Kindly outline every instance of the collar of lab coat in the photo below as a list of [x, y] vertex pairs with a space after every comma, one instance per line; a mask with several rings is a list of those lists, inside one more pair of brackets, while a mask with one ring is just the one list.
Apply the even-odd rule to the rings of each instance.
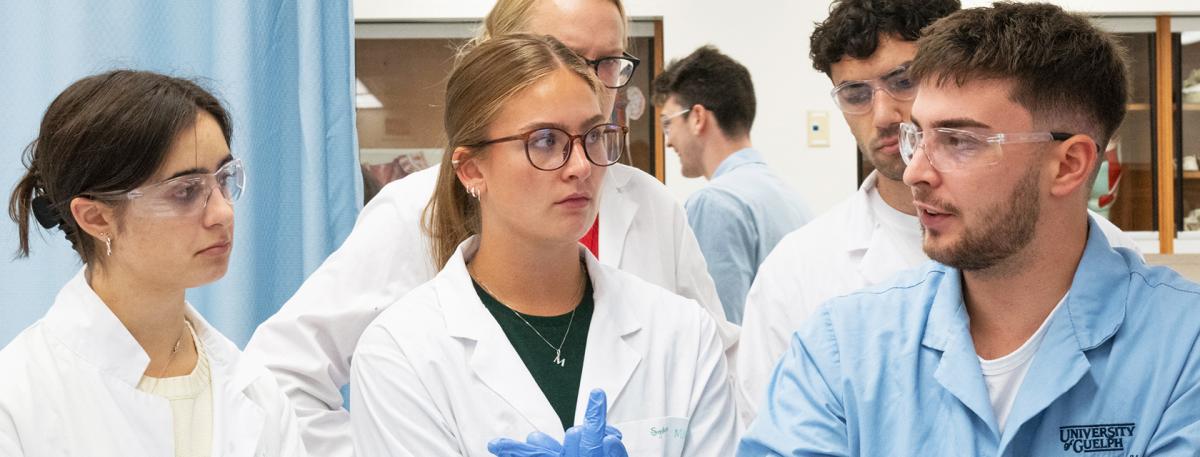
[[874, 216], [870, 210], [869, 193], [877, 184], [877, 171], [873, 171], [868, 175], [852, 198], [851, 203], [851, 210], [849, 214], [850, 222], [846, 225], [847, 233], [843, 238], [846, 252], [869, 250], [871, 245], [876, 223]]
[[630, 184], [632, 173], [640, 173], [640, 170], [619, 163], [610, 166], [605, 175], [599, 202], [599, 216], [601, 228], [599, 232], [599, 250], [600, 256], [606, 264], [618, 266], [622, 257], [625, 241], [632, 226], [639, 207], [638, 199], [619, 196], [624, 193], [629, 192], [627, 188]]
[[896, 272], [910, 268], [903, 257], [897, 254], [895, 247], [889, 244], [896, 242], [896, 237], [887, 237], [885, 233], [893, 229], [877, 220], [871, 208], [869, 192], [877, 186], [878, 175], [876, 171], [869, 174], [850, 201], [850, 209], [845, 226], [844, 249], [849, 256], [858, 258], [857, 269], [868, 284], [879, 283], [893, 276]]
[[[474, 343], [469, 365], [480, 379], [518, 411], [537, 429], [553, 435], [562, 433], [560, 421], [533, 378], [512, 346], [502, 329], [482, 303], [471, 283], [466, 261], [474, 256], [478, 248], [478, 236], [465, 240], [435, 279], [435, 290], [445, 314], [447, 330], [450, 336]], [[622, 287], [613, 271], [599, 264], [586, 248], [580, 245], [580, 254], [585, 260], [593, 288], [594, 310], [586, 346], [576, 411], [576, 423], [580, 422], [585, 409], [588, 391], [593, 388], [604, 388], [611, 409], [620, 399], [621, 393], [641, 359], [641, 355], [625, 338], [641, 329], [642, 325], [632, 312], [629, 304], [638, 303], [629, 287]]]
[[[1010, 413], [1001, 444], [1006, 445], [1024, 422], [1035, 415], [1077, 383], [1088, 371], [1090, 364], [1084, 352], [1102, 344], [1113, 336], [1124, 320], [1130, 279], [1130, 269], [1125, 258], [1111, 248], [1099, 226], [1089, 217], [1088, 239], [1063, 307], [1050, 318], [1044, 339], [1023, 383], [1037, 387], [1022, 390]], [[935, 374], [939, 382], [971, 409], [994, 430], [998, 430], [969, 330], [969, 322], [962, 296], [962, 278], [959, 270], [938, 263], [930, 274], [941, 274], [930, 309], [922, 345], [944, 352]]]
[[[81, 269], [57, 295], [54, 305], [47, 313], [44, 322], [48, 330], [71, 350], [106, 374], [120, 380], [132, 387], [137, 386], [150, 362], [149, 357], [132, 335], [98, 296], [86, 281], [85, 270]], [[250, 384], [263, 371], [252, 369], [240, 369], [244, 362], [235, 345], [217, 332], [189, 303], [186, 309], [186, 316], [192, 323], [198, 338], [204, 345], [214, 374], [226, 375], [239, 390]]]
[[[60, 292], [43, 321], [46, 331], [102, 374], [115, 380], [126, 388], [111, 392], [134, 428], [142, 432], [131, 438], [139, 442], [149, 455], [166, 455], [173, 446], [171, 414], [167, 400], [139, 391], [136, 387], [149, 363], [149, 357], [124, 326], [91, 288], [82, 269]], [[245, 392], [257, 379], [268, 375], [265, 368], [248, 360], [233, 343], [218, 332], [189, 304], [186, 313], [206, 351], [211, 366], [213, 401], [213, 452], [230, 456], [248, 456], [254, 453], [264, 426], [265, 411]]]
[[[1079, 350], [1089, 350], [1102, 344], [1110, 338], [1124, 321], [1130, 269], [1124, 257], [1111, 248], [1105, 236], [1096, 223], [1089, 217], [1088, 240], [1070, 287], [1064, 311], [1056, 314], [1055, 319], [1067, 319], [1071, 325], [1062, 329], [1074, 332], [1073, 345]], [[955, 335], [961, 335], [967, 328], [968, 319], [962, 297], [961, 272], [954, 268], [939, 264], [933, 269], [943, 275], [933, 300], [923, 344], [934, 349], [945, 350], [954, 343]]]

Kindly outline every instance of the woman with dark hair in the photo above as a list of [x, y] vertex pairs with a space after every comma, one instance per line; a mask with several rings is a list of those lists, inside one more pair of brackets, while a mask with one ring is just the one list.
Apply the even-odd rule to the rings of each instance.
[[53, 100], [42, 120], [38, 137], [26, 152], [26, 173], [12, 193], [8, 212], [19, 229], [19, 256], [28, 256], [31, 218], [47, 230], [61, 229], [83, 261], [84, 268], [62, 288], [48, 313], [0, 352], [0, 456], [88, 455], [99, 456], [303, 455], [294, 413], [268, 372], [248, 360], [185, 302], [185, 290], [212, 282], [226, 274], [233, 238], [233, 204], [246, 185], [242, 162], [230, 155], [231, 120], [216, 98], [190, 81], [148, 72], [118, 70], [81, 79]]

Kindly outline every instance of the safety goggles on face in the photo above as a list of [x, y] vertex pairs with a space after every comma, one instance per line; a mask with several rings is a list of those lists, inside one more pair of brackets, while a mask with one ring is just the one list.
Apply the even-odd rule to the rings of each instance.
[[916, 94], [916, 85], [909, 76], [908, 66], [901, 66], [892, 70], [882, 77], [872, 80], [850, 80], [842, 82], [832, 89], [831, 95], [839, 109], [847, 114], [864, 114], [871, 111], [874, 105], [873, 101], [877, 91], [882, 90], [895, 99], [901, 101], [909, 101], [914, 99]]
[[604, 57], [594, 60], [583, 59], [592, 68], [602, 84], [611, 89], [617, 89], [623, 87], [629, 83], [637, 67], [641, 63], [639, 59], [623, 51], [621, 56], [612, 56]]
[[237, 200], [244, 191], [246, 179], [243, 163], [240, 159], [233, 159], [211, 174], [199, 173], [176, 177], [128, 191], [108, 192], [87, 194], [92, 198], [111, 201], [124, 200], [135, 201], [139, 210], [151, 215], [163, 217], [186, 217], [196, 215], [205, 209], [214, 189], [219, 189], [222, 197], [231, 204]]
[[669, 127], [670, 121], [678, 117], [686, 114], [690, 112], [692, 108], [688, 108], [669, 115], [660, 116], [660, 122], [662, 126], [664, 135], [669, 135]]
[[496, 143], [520, 140], [524, 143], [527, 158], [531, 165], [540, 170], [547, 171], [557, 170], [566, 164], [572, 152], [575, 141], [580, 140], [586, 159], [597, 166], [605, 167], [616, 163], [625, 152], [628, 127], [607, 123], [597, 125], [580, 135], [573, 135], [556, 127], [542, 128], [516, 135], [486, 141], [470, 146], [481, 147]]
[[998, 163], [1004, 157], [1001, 145], [1006, 144], [1064, 141], [1070, 138], [1075, 134], [1058, 132], [998, 133], [986, 135], [963, 130], [948, 128], [935, 128], [920, 130], [912, 123], [905, 122], [900, 124], [899, 143], [900, 154], [905, 164], [910, 166], [917, 150], [922, 149], [926, 158], [934, 169], [944, 172], [988, 166]]

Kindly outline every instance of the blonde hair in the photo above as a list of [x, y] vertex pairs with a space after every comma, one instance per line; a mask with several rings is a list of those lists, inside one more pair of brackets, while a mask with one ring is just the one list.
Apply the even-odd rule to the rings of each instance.
[[448, 79], [445, 100], [444, 126], [447, 142], [434, 194], [423, 212], [422, 227], [431, 239], [431, 254], [439, 270], [451, 258], [460, 243], [482, 229], [478, 201], [472, 198], [458, 179], [452, 161], [453, 152], [460, 147], [471, 148], [473, 158], [483, 151], [472, 146], [488, 140], [487, 130], [505, 104], [515, 96], [561, 68], [577, 75], [598, 94], [602, 87], [582, 58], [553, 37], [524, 34], [515, 34], [487, 40], [469, 51], [456, 66]]
[[[534, 8], [539, 1], [552, 1], [550, 0], [499, 0], [485, 18], [476, 36], [460, 49], [460, 56], [466, 54], [472, 48], [494, 37], [518, 33], [528, 33]], [[617, 8], [622, 24], [626, 24], [623, 28], [623, 42], [627, 40], [628, 21], [622, 0], [609, 0]]]

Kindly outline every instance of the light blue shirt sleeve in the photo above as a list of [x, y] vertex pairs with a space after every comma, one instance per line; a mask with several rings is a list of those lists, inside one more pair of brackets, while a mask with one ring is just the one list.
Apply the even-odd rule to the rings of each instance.
[[731, 194], [721, 189], [708, 187], [694, 193], [685, 204], [689, 224], [694, 232], [716, 287], [728, 321], [741, 325], [744, 308], [744, 303], [758, 266], [756, 258], [758, 237], [752, 210]]
[[788, 350], [777, 365], [766, 390], [765, 404], [759, 407], [760, 413], [750, 425], [739, 445], [737, 457], [784, 456], [848, 456], [858, 454], [850, 448], [845, 407], [839, 394], [842, 384], [837, 344], [832, 335], [827, 308], [824, 308], [794, 334]]

